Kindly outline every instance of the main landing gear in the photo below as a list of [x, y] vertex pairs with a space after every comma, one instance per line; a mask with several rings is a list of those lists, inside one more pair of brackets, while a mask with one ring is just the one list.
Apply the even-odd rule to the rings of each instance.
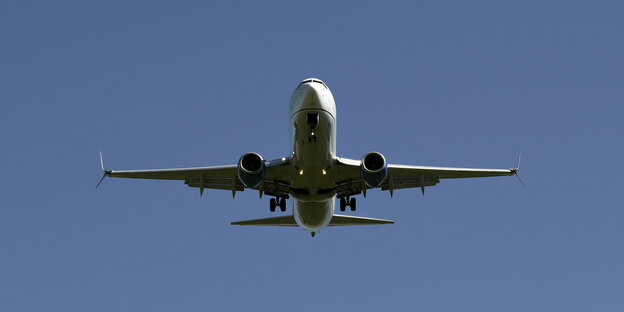
[[343, 196], [343, 198], [340, 198], [340, 211], [345, 211], [346, 207], [349, 206], [351, 211], [356, 211], [356, 199], [354, 198], [346, 198], [346, 200]]
[[270, 211], [273, 212], [276, 210], [276, 206], [278, 206], [279, 204], [280, 210], [282, 212], [286, 211], [286, 199], [284, 198], [271, 198], [270, 201]]

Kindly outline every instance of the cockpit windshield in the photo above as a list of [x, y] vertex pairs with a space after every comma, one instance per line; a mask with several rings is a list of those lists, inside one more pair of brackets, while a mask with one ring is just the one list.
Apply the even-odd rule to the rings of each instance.
[[324, 82], [319, 79], [313, 78], [309, 78], [304, 80], [299, 84], [301, 85], [307, 83], [317, 83], [321, 84], [327, 88], [328, 88], [325, 84]]

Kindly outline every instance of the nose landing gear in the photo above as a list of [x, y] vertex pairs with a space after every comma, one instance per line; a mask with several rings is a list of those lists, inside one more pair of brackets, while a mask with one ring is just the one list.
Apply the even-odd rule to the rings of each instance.
[[309, 140], [309, 142], [315, 142], [315, 143], [317, 142], [317, 138], [316, 134], [314, 130], [314, 128], [313, 128], [308, 138]]
[[316, 129], [316, 128], [319, 124], [319, 114], [317, 113], [308, 113], [306, 116], [306, 120], [307, 124], [311, 126], [311, 131], [309, 137], [308, 136], [309, 142], [317, 142]]

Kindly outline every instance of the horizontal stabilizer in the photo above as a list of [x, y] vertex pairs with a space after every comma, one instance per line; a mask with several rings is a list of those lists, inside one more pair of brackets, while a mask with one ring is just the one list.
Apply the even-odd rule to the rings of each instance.
[[331, 220], [328, 226], [338, 226], [361, 225], [365, 225], [386, 224], [394, 224], [393, 220], [378, 219], [372, 218], [343, 215], [333, 215]]
[[293, 216], [291, 215], [289, 216], [284, 216], [267, 218], [250, 220], [234, 222], [231, 223], [231, 225], [240, 225], [263, 226], [298, 226]]

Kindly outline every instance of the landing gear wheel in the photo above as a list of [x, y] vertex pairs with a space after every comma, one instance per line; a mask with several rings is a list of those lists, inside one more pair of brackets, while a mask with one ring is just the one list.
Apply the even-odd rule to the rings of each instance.
[[349, 207], [350, 205], [350, 210], [352, 211], [356, 211], [356, 198], [351, 198], [350, 200]]
[[280, 209], [283, 212], [287, 211], [286, 210], [286, 200], [285, 198], [281, 198], [279, 203]]
[[347, 204], [347, 203], [345, 198], [340, 198], [340, 211], [345, 211]]
[[270, 201], [270, 211], [273, 212], [275, 211], [276, 205], [276, 200], [273, 198], [271, 198]]

